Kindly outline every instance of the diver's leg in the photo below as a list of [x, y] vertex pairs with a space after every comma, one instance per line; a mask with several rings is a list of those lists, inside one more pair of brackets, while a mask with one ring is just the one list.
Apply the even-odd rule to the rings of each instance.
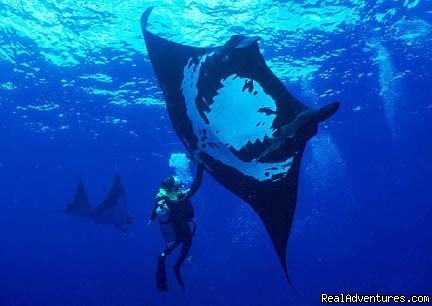
[[170, 255], [172, 251], [180, 245], [180, 242], [178, 241], [176, 241], [166, 246], [164, 250], [164, 251], [159, 255], [165, 258], [166, 256]]
[[185, 290], [184, 284], [182, 276], [180, 272], [180, 268], [183, 263], [188, 255], [190, 249], [192, 244], [192, 239], [185, 241], [182, 243], [182, 247], [180, 253], [176, 263], [173, 267], [177, 281], [183, 290]]
[[179, 270], [181, 266], [187, 257], [189, 253], [192, 244], [192, 240], [188, 240], [182, 243], [182, 247], [178, 258], [175, 267]]

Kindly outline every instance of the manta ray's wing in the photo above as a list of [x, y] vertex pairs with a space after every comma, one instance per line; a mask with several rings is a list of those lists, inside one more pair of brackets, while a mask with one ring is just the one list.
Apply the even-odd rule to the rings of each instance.
[[98, 223], [113, 224], [124, 233], [126, 230], [126, 226], [132, 223], [132, 218], [127, 210], [126, 204], [125, 193], [122, 181], [120, 176], [116, 174], [111, 188], [108, 194], [104, 200], [95, 208], [92, 214], [92, 219]]
[[112, 209], [114, 207], [115, 207], [120, 204], [120, 199], [124, 198], [125, 194], [121, 178], [118, 174], [116, 174], [110, 190], [108, 194], [104, 200], [97, 206], [95, 211], [101, 212]]
[[223, 46], [212, 48], [195, 48], [168, 41], [147, 31], [147, 22], [151, 8], [142, 15], [141, 24], [149, 57], [163, 93], [172, 124], [178, 135], [196, 161], [203, 163], [206, 169], [217, 181], [246, 202], [258, 213], [270, 236], [284, 270], [288, 278], [286, 263], [286, 249], [296, 204], [298, 179], [301, 159], [307, 141], [317, 133], [317, 124], [331, 116], [338, 108], [337, 102], [317, 111], [312, 110], [292, 96], [265, 63], [258, 46], [258, 38], [241, 36], [234, 36]]
[[73, 200], [70, 202], [65, 210], [66, 213], [75, 214], [86, 214], [91, 208], [83, 182], [81, 176], [79, 176], [78, 181], [77, 187]]
[[[176, 116], [175, 113], [185, 113], [185, 103], [176, 103], [177, 99], [182, 99], [182, 95], [180, 85], [183, 79], [183, 70], [185, 63], [192, 57], [198, 57], [214, 49], [210, 48], [196, 48], [175, 43], [164, 39], [146, 30], [147, 20], [152, 10], [152, 6], [145, 11], [141, 18], [141, 24], [146, 44], [147, 52], [152, 64], [154, 70], [159, 82], [160, 87], [163, 92], [166, 99], [170, 116], [173, 126], [181, 139], [184, 131], [188, 131], [188, 135], [192, 134], [192, 129], [191, 122], [183, 116]], [[186, 139], [181, 140], [187, 145]], [[168, 58], [170, 62], [165, 62]], [[173, 84], [177, 84], [174, 89]]]

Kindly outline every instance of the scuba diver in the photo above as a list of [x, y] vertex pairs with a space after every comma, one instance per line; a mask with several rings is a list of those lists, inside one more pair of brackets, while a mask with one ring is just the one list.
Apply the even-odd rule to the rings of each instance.
[[[168, 291], [167, 278], [165, 264], [166, 257], [176, 248], [181, 245], [180, 253], [173, 268], [177, 281], [184, 291], [184, 285], [180, 270], [181, 266], [187, 257], [192, 244], [192, 239], [195, 233], [196, 225], [193, 220], [194, 216], [194, 210], [190, 200], [199, 188], [201, 183], [204, 171], [204, 167], [198, 163], [194, 180], [189, 189], [183, 190], [184, 186], [182, 182], [177, 180], [172, 176], [162, 181], [161, 186], [155, 200], [155, 204], [148, 224], [157, 218], [159, 222], [162, 235], [165, 242], [165, 249], [158, 257], [156, 278], [158, 291]], [[193, 229], [191, 230], [189, 223], [193, 223]]]

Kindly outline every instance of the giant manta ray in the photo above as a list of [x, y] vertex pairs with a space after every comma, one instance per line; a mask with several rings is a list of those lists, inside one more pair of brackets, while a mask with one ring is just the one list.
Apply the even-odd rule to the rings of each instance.
[[81, 177], [79, 177], [77, 188], [74, 197], [64, 211], [65, 213], [90, 219], [99, 224], [112, 224], [116, 227], [123, 233], [127, 233], [128, 226], [132, 224], [132, 218], [128, 212], [126, 207], [125, 194], [122, 182], [118, 173], [115, 177], [110, 191], [104, 200], [97, 207], [92, 207], [90, 203]]
[[286, 266], [286, 249], [296, 204], [299, 170], [302, 155], [307, 141], [317, 133], [317, 125], [335, 113], [339, 107], [339, 103], [332, 103], [319, 110], [310, 109], [292, 96], [277, 77], [270, 70], [259, 50], [257, 37], [233, 36], [223, 46], [207, 48], [190, 47], [166, 40], [148, 31], [147, 24], [152, 8], [148, 8], [142, 16], [141, 25], [149, 57], [165, 98], [168, 112], [175, 131], [195, 161], [203, 164], [205, 168], [216, 180], [251, 206], [262, 220], [273, 244], [288, 280], [291, 285]]

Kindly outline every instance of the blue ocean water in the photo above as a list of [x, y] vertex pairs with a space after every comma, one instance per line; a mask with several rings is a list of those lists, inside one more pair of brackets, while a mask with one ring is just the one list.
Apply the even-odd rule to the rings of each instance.
[[[319, 305], [321, 293], [410, 294], [430, 294], [432, 290], [431, 188], [432, 164], [431, 120], [432, 116], [432, 0], [329, 1], [140, 1], [0, 0], [0, 305], [225, 305]], [[156, 291], [154, 281], [156, 258], [163, 246], [158, 227], [146, 225], [160, 180], [173, 173], [168, 161], [173, 152], [186, 152], [173, 130], [144, 45], [139, 24], [140, 15], [149, 6], [155, 6], [151, 19], [151, 31], [167, 39], [194, 46], [218, 46], [233, 34], [260, 35], [260, 48], [269, 66], [291, 92], [308, 106], [317, 108], [333, 101], [341, 101], [341, 110], [328, 122], [320, 127], [319, 135], [308, 143], [302, 163], [297, 210], [287, 252], [288, 271], [300, 295], [295, 295], [286, 280], [270, 241], [260, 221], [250, 208], [207, 175], [200, 190], [194, 199], [198, 229], [191, 253], [194, 259], [183, 268], [187, 291], [181, 292], [170, 273], [170, 292], [164, 295]], [[82, 175], [92, 203], [100, 202], [109, 190], [115, 171], [124, 179], [128, 207], [135, 220], [133, 228], [126, 237], [110, 225], [101, 225], [60, 213], [73, 196], [78, 175]]]

